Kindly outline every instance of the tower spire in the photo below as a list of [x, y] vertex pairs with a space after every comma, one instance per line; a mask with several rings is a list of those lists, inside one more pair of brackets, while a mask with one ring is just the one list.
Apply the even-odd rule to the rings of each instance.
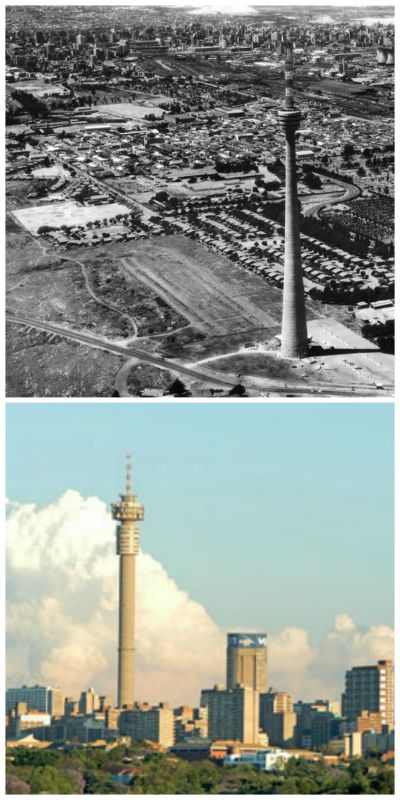
[[126, 495], [130, 495], [132, 493], [131, 478], [131, 454], [127, 452], [126, 457]]
[[294, 108], [293, 89], [294, 67], [293, 46], [293, 42], [288, 39], [285, 44], [286, 48], [285, 65], [285, 98], [284, 105], [286, 109], [290, 110]]

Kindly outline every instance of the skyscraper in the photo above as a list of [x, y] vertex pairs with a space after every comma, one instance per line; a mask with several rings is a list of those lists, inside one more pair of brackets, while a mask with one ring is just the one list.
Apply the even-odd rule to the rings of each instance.
[[281, 355], [288, 358], [299, 358], [306, 355], [308, 350], [308, 340], [302, 270], [299, 222], [299, 205], [297, 191], [295, 134], [300, 124], [301, 112], [294, 107], [293, 92], [293, 42], [286, 42], [285, 91], [285, 101], [284, 108], [278, 111], [279, 124], [285, 133], [286, 143], [286, 185], [285, 208], [285, 253], [283, 299], [281, 343]]
[[363, 711], [379, 712], [382, 725], [387, 725], [390, 729], [394, 729], [394, 666], [392, 660], [381, 660], [375, 665], [354, 667], [346, 672], [345, 679], [345, 691], [342, 696], [342, 716], [351, 721], [356, 721]]
[[132, 493], [131, 484], [131, 462], [129, 454], [127, 457], [125, 494], [120, 495], [120, 501], [112, 505], [112, 518], [118, 521], [116, 551], [120, 557], [119, 574], [119, 633], [118, 656], [118, 684], [117, 703], [119, 708], [133, 705], [134, 696], [135, 652], [134, 652], [136, 557], [139, 551], [139, 528], [136, 522], [144, 519], [144, 507], [136, 501], [136, 496]]
[[267, 673], [267, 635], [263, 633], [228, 633], [227, 638], [227, 673], [226, 684], [228, 689], [234, 689], [238, 684], [246, 686], [261, 692], [266, 692], [268, 684]]

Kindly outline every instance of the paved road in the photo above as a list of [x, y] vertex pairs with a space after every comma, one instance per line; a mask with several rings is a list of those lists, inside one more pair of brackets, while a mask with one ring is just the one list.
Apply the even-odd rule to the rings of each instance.
[[[131, 359], [137, 358], [141, 361], [171, 372], [189, 377], [204, 384], [229, 389], [239, 381], [237, 375], [222, 375], [211, 370], [197, 369], [167, 358], [147, 352], [135, 347], [118, 345], [111, 341], [49, 322], [45, 322], [26, 315], [16, 314], [8, 312], [5, 317], [9, 323], [17, 324], [42, 330], [58, 336], [63, 336], [74, 341]], [[326, 384], [315, 382], [310, 386], [304, 384], [294, 383], [283, 379], [278, 382], [269, 378], [255, 380], [250, 376], [241, 380], [253, 397], [264, 393], [281, 394], [286, 395], [294, 393], [301, 396], [318, 394], [328, 396], [376, 396], [376, 387], [375, 383], [365, 384]], [[386, 388], [381, 394], [386, 393]], [[388, 393], [391, 387], [387, 387]]]
[[318, 218], [321, 210], [325, 207], [334, 205], [338, 203], [346, 202], [357, 197], [360, 193], [360, 188], [353, 184], [342, 183], [336, 180], [332, 180], [338, 187], [338, 189], [320, 193], [316, 193], [312, 195], [305, 195], [300, 197], [301, 203], [301, 209], [304, 216], [312, 216]]
[[[154, 213], [145, 205], [120, 190], [116, 186], [94, 176], [87, 170], [83, 167], [77, 166], [74, 162], [73, 169], [76, 173], [78, 173], [87, 180], [89, 180], [100, 189], [105, 191], [115, 199], [117, 197], [133, 209], [135, 209], [141, 212], [145, 218], [149, 218]], [[71, 164], [65, 159], [61, 158], [55, 154], [52, 154], [52, 158], [66, 169], [71, 170]]]
[[152, 364], [158, 367], [182, 374], [209, 384], [230, 388], [237, 382], [236, 376], [232, 379], [215, 376], [210, 372], [187, 367], [176, 360], [170, 360], [158, 355], [154, 355], [141, 349], [119, 345], [109, 340], [98, 337], [89, 333], [85, 333], [61, 326], [54, 323], [46, 322], [24, 315], [7, 313], [7, 322], [36, 328], [56, 335], [65, 337], [83, 344], [105, 350], [111, 353], [127, 357], [136, 357], [144, 362]]

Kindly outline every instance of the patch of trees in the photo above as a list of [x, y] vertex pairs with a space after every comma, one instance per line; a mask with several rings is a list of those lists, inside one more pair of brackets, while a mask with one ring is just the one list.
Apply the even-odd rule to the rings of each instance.
[[167, 389], [166, 394], [171, 395], [177, 397], [188, 397], [192, 396], [190, 392], [185, 385], [181, 380], [177, 378]]
[[395, 323], [393, 319], [391, 319], [384, 322], [374, 323], [368, 323], [364, 324], [361, 330], [362, 335], [367, 339], [377, 344], [377, 345], [382, 352], [394, 354], [395, 338], [394, 339], [395, 329]]
[[329, 219], [318, 219], [311, 217], [300, 216], [300, 228], [302, 233], [315, 238], [333, 247], [339, 248], [346, 252], [362, 257], [366, 257], [369, 253], [370, 239], [358, 234], [352, 239], [349, 234], [349, 229], [336, 218]]
[[351, 159], [355, 154], [355, 149], [353, 144], [349, 143], [345, 143], [342, 152], [343, 157], [346, 161]]
[[328, 304], [333, 304], [354, 305], [359, 302], [365, 302], [370, 303], [374, 301], [394, 298], [394, 288], [393, 284], [389, 286], [363, 287], [358, 287], [346, 286], [332, 279], [332, 280], [322, 288], [313, 287], [310, 291], [309, 295], [311, 299], [315, 299]]
[[49, 110], [47, 104], [30, 93], [22, 90], [14, 90], [12, 93], [12, 97], [16, 99], [26, 111], [34, 117], [38, 117], [45, 118], [49, 116]]
[[137, 743], [132, 748], [117, 747], [108, 752], [88, 748], [72, 750], [68, 753], [46, 751], [39, 753], [33, 751], [31, 760], [22, 766], [18, 751], [12, 751], [18, 757], [13, 764], [8, 766], [8, 793], [27, 793], [28, 786], [30, 793], [64, 794], [112, 794], [119, 790], [112, 786], [111, 776], [127, 765], [122, 760], [127, 754], [134, 760], [138, 753], [145, 757], [136, 762], [131, 784], [124, 788], [124, 793], [164, 795], [187, 794], [232, 794], [236, 795], [301, 794], [319, 795], [342, 794], [394, 794], [394, 763], [382, 764], [375, 755], [353, 759], [345, 765], [328, 766], [322, 759], [311, 764], [303, 758], [287, 760], [280, 772], [263, 773], [251, 765], [237, 765], [228, 768], [210, 760], [190, 762], [165, 754], [155, 753], [143, 744]]
[[311, 171], [307, 171], [302, 178], [303, 182], [308, 188], [318, 190], [321, 188], [321, 180], [318, 175]]
[[215, 167], [218, 173], [231, 173], [240, 172], [247, 173], [253, 171], [258, 171], [258, 167], [254, 159], [248, 156], [242, 156], [244, 157], [228, 161], [216, 158], [215, 163]]
[[327, 169], [323, 167], [314, 165], [313, 167], [314, 171], [320, 174], [324, 175], [328, 177], [333, 178], [345, 183], [354, 183], [353, 177], [351, 175], [347, 175], [331, 170]]
[[59, 227], [55, 226], [47, 225], [42, 225], [37, 229], [37, 233], [40, 234], [45, 234], [59, 230]]

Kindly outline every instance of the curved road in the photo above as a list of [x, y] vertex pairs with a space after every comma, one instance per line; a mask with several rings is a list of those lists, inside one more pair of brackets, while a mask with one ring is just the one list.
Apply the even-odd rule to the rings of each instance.
[[[179, 361], [152, 354], [135, 347], [125, 347], [108, 340], [84, 333], [52, 323], [44, 322], [28, 316], [6, 312], [7, 322], [35, 328], [97, 348], [131, 359], [133, 358], [179, 375], [184, 375], [208, 385], [221, 387], [228, 389], [238, 383], [238, 376], [213, 372], [212, 370], [197, 369], [193, 367], [189, 367]], [[338, 395], [342, 396], [346, 395], [354, 397], [355, 390], [358, 396], [376, 396], [376, 387], [374, 383], [366, 384], [331, 384], [315, 383], [311, 386], [289, 382], [283, 379], [277, 383], [270, 379], [255, 380], [249, 377], [241, 382], [249, 391], [257, 392], [258, 397], [261, 391], [266, 392], [286, 395], [293, 392], [302, 395], [309, 395], [322, 394], [328, 396]], [[121, 376], [121, 381], [125, 380], [125, 370]]]
[[237, 381], [235, 376], [230, 380], [217, 375], [213, 377], [212, 373], [187, 367], [179, 362], [149, 353], [141, 349], [122, 346], [111, 341], [55, 324], [37, 320], [26, 315], [13, 314], [7, 313], [7, 322], [32, 327], [65, 337], [83, 344], [105, 350], [112, 353], [126, 357], [136, 357], [143, 361], [154, 365], [160, 368], [186, 375], [196, 380], [200, 380], [209, 384], [231, 388]]
[[332, 179], [332, 183], [334, 183], [339, 187], [337, 191], [332, 190], [330, 191], [317, 193], [309, 195], [300, 196], [301, 205], [301, 209], [304, 216], [314, 216], [318, 218], [320, 211], [327, 206], [332, 206], [338, 203], [345, 202], [353, 199], [359, 195], [361, 191], [359, 187], [353, 184], [344, 183]]
[[126, 341], [134, 341], [138, 336], [138, 327], [135, 321], [127, 312], [123, 311], [113, 304], [99, 298], [97, 296], [90, 285], [86, 267], [82, 262], [76, 259], [63, 256], [62, 260], [78, 264], [81, 268], [82, 273], [87, 291], [94, 301], [120, 315], [128, 320], [133, 330], [133, 336]]

